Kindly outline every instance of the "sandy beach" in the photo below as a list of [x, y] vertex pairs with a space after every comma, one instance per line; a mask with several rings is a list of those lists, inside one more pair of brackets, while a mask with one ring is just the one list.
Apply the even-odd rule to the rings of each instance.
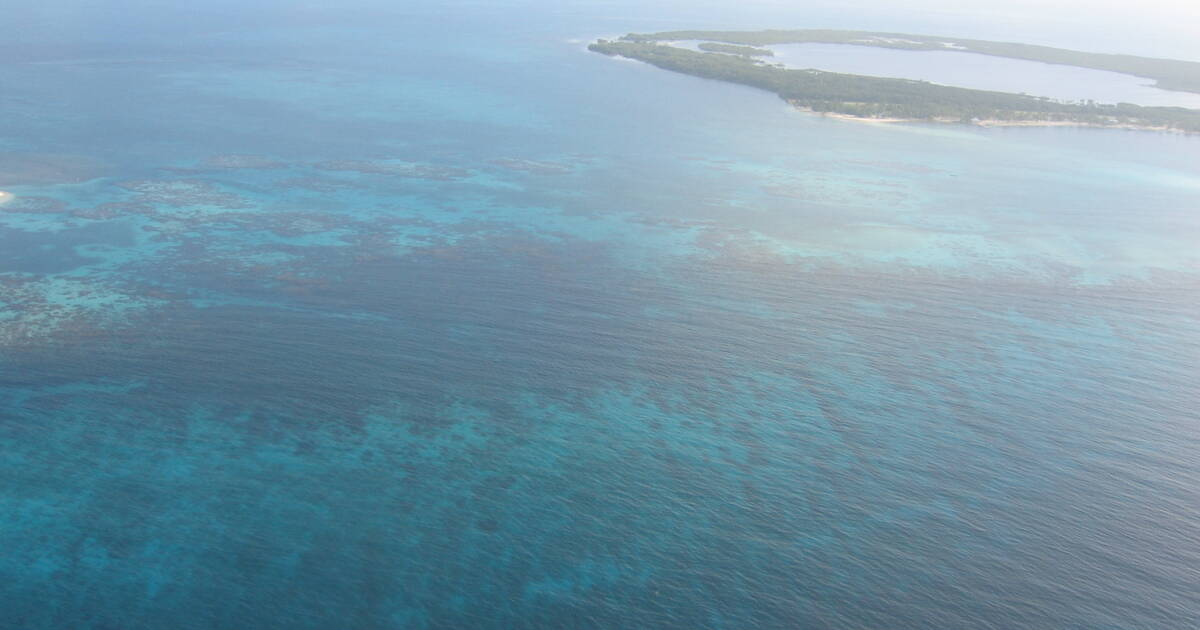
[[918, 122], [917, 119], [886, 117], [870, 117], [860, 116], [830, 112], [813, 112], [811, 109], [801, 108], [802, 111], [817, 114], [827, 118], [832, 118], [842, 120], [850, 120], [858, 122], [877, 123], [889, 123]]
[[1074, 121], [1014, 121], [992, 120], [980, 120], [971, 123], [981, 127], [1078, 127], [1112, 129], [1120, 129], [1142, 131], [1151, 131], [1186, 134], [1186, 131], [1165, 126], [1147, 125], [1132, 123], [1118, 123], [1108, 124]]
[[1164, 126], [1148, 125], [1133, 123], [1100, 123], [1077, 121], [1033, 120], [1008, 120], [986, 119], [965, 122], [957, 118], [939, 118], [927, 119], [861, 116], [834, 112], [815, 112], [809, 107], [802, 106], [789, 101], [797, 110], [807, 113], [840, 120], [864, 123], [928, 123], [951, 124], [966, 124], [982, 127], [1075, 127], [1153, 131], [1186, 134], [1185, 131]]

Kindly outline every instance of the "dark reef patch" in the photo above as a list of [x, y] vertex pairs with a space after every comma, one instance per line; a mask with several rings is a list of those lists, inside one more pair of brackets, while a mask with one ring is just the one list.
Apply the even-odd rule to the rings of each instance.
[[249, 207], [249, 203], [235, 194], [227, 192], [215, 183], [199, 180], [133, 180], [117, 183], [119, 187], [139, 194], [139, 201], [146, 203], [159, 204], [178, 208], [192, 206], [208, 206], [227, 209], [239, 209]]
[[63, 214], [68, 212], [68, 204], [60, 200], [47, 197], [32, 196], [28, 197], [22, 196], [0, 207], [0, 212], [24, 214]]
[[63, 229], [52, 233], [27, 231], [0, 227], [0, 272], [13, 272], [47, 274], [67, 272], [97, 262], [97, 258], [79, 254], [77, 250], [82, 246], [127, 247], [133, 244], [133, 232], [129, 225], [122, 222], [110, 221]]
[[78, 155], [12, 152], [0, 152], [0, 181], [7, 185], [47, 185], [79, 183], [103, 176], [109, 167], [93, 157]]
[[272, 170], [286, 168], [287, 164], [271, 158], [255, 155], [222, 155], [207, 157], [201, 164], [202, 168], [231, 169]]
[[540, 175], [550, 175], [571, 173], [573, 169], [568, 165], [556, 162], [540, 161], [518, 158], [497, 158], [490, 160], [490, 163], [508, 170]]
[[368, 175], [380, 175], [436, 181], [450, 181], [470, 176], [471, 172], [465, 168], [424, 163], [417, 163], [387, 160], [335, 160], [316, 164], [315, 169], [334, 172], [350, 172]]

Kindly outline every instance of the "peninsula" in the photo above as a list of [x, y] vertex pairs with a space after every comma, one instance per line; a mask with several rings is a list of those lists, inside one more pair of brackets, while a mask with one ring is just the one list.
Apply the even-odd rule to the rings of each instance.
[[[1072, 125], [1200, 132], [1200, 110], [1177, 107], [1148, 107], [1128, 103], [1062, 102], [1043, 97], [940, 85], [922, 81], [831, 72], [813, 69], [786, 69], [740, 49], [765, 50], [763, 46], [796, 43], [829, 43], [915, 50], [951, 50], [1125, 73], [1155, 80], [1158, 87], [1200, 93], [1200, 62], [1093, 53], [1022, 44], [865, 31], [791, 30], [749, 31], [677, 31], [649, 34], [629, 34], [615, 41], [599, 40], [588, 47], [591, 51], [643, 61], [657, 67], [694, 76], [737, 83], [770, 91], [802, 110], [870, 120], [952, 122], [988, 125]], [[669, 42], [701, 40], [700, 52], [673, 45]]]

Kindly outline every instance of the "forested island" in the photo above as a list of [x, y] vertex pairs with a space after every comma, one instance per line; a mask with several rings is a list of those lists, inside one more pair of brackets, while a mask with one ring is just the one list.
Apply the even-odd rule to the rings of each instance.
[[1114, 54], [1094, 53], [1027, 44], [883, 32], [817, 29], [795, 30], [731, 31], [676, 31], [647, 34], [629, 34], [621, 39], [638, 42], [698, 40], [757, 47], [782, 44], [817, 43], [846, 44], [908, 50], [950, 50], [1115, 72], [1156, 80], [1155, 86], [1162, 89], [1200, 93], [1200, 62]]
[[1174, 60], [1080, 52], [1046, 47], [962, 39], [857, 31], [804, 30], [743, 32], [719, 31], [679, 31], [650, 34], [630, 34], [614, 41], [600, 40], [588, 46], [590, 51], [642, 61], [664, 69], [695, 76], [737, 83], [771, 91], [801, 109], [860, 118], [988, 124], [1070, 124], [1112, 127], [1125, 127], [1200, 132], [1200, 111], [1179, 107], [1146, 107], [1128, 103], [1062, 102], [1043, 97], [940, 85], [922, 81], [840, 73], [809, 69], [789, 69], [762, 61], [761, 55], [700, 45], [703, 53], [664, 43], [683, 40], [697, 40], [754, 50], [768, 50], [756, 47], [787, 43], [835, 43], [919, 50], [954, 50], [1119, 72], [1155, 79], [1160, 87], [1200, 92], [1200, 63]]

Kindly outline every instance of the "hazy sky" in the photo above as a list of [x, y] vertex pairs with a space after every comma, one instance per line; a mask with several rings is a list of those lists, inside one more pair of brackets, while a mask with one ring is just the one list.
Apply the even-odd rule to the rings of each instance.
[[377, 12], [438, 11], [461, 14], [502, 12], [536, 9], [529, 15], [572, 14], [595, 28], [571, 32], [571, 36], [606, 34], [610, 28], [656, 30], [677, 28], [837, 28], [915, 32], [1045, 44], [1102, 52], [1117, 52], [1200, 60], [1200, 0], [553, 0], [259, 0], [249, 3], [239, 0], [0, 0], [6, 23], [6, 41], [46, 42], [60, 36], [72, 41], [90, 36], [107, 41], [122, 41], [131, 35], [174, 37], [176, 33], [215, 28], [253, 28], [256, 22], [246, 16], [257, 13], [269, 22], [273, 15], [309, 14], [339, 21]]
[[809, 7], [843, 8], [847, 16], [868, 16], [876, 12], [879, 21], [855, 27], [839, 24], [838, 27], [884, 30], [882, 23], [901, 18], [908, 24], [928, 24], [928, 34], [961, 35], [1083, 48], [1100, 52], [1118, 52], [1186, 58], [1200, 60], [1200, 0], [907, 0], [900, 2], [892, 0], [716, 0], [736, 5], [756, 5], [784, 10], [793, 6], [799, 16]]

